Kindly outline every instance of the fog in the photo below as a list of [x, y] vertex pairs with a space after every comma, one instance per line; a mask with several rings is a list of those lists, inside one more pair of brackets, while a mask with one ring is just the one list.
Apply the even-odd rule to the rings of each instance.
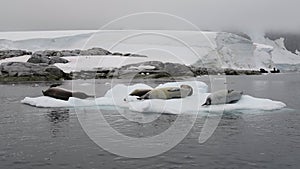
[[[298, 32], [300, 27], [300, 9], [300, 0], [294, 0], [285, 1], [281, 0], [180, 0], [126, 0], [111, 0], [107, 1], [101, 0], [0, 0], [0, 31], [19, 31], [42, 30], [98, 29], [115, 19], [136, 13], [145, 12], [159, 12], [169, 14], [183, 18], [197, 26], [202, 30], [222, 30], [226, 29], [243, 30], [274, 30], [272, 31]], [[194, 29], [192, 26], [173, 17], [162, 14], [158, 14], [148, 13], [148, 15], [135, 15], [135, 17], [129, 17], [119, 22], [115, 22], [107, 27], [109, 29]]]

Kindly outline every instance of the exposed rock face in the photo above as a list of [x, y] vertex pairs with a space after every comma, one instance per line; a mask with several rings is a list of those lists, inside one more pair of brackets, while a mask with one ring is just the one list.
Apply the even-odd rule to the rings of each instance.
[[29, 80], [27, 81], [34, 80], [58, 80], [62, 78], [68, 78], [68, 75], [58, 68], [54, 66], [50, 66], [46, 64], [37, 64], [22, 62], [5, 62], [7, 63], [2, 63], [0, 66], [1, 75], [1, 79], [12, 80]]
[[92, 49], [82, 50], [80, 53], [80, 55], [109, 55], [112, 53], [107, 50], [100, 48], [90, 48]]
[[237, 70], [229, 68], [222, 69], [220, 68], [211, 68], [197, 67], [193, 67], [192, 65], [191, 70], [194, 72], [195, 76], [208, 75], [216, 75], [220, 74], [229, 75], [259, 75], [261, 74], [260, 70]]
[[100, 48], [90, 48], [92, 49], [82, 50], [77, 50], [79, 49], [73, 50], [64, 50], [60, 51], [52, 50], [38, 51], [34, 53], [33, 52], [33, 56], [44, 56], [51, 57], [55, 56], [60, 57], [77, 56], [82, 55], [108, 55], [112, 53], [110, 51]]
[[68, 60], [65, 59], [60, 57], [56, 56], [51, 57], [47, 56], [34, 54], [34, 55], [31, 56], [31, 58], [29, 58], [27, 62], [32, 63], [43, 63], [48, 64], [63, 63], [68, 63]]
[[[121, 78], [132, 76], [132, 75], [144, 78], [151, 78], [172, 77], [179, 77], [188, 76], [193, 77], [194, 75], [189, 66], [184, 65], [176, 63], [165, 63], [157, 61], [147, 61], [149, 62], [144, 62], [135, 64], [131, 64], [121, 67], [118, 71], [118, 77]], [[132, 69], [133, 67], [136, 68], [140, 68], [138, 69]]]
[[30, 55], [33, 53], [28, 51], [22, 50], [0, 50], [0, 60], [3, 59], [15, 57], [26, 55]]
[[118, 52], [112, 53], [110, 51], [100, 48], [90, 48], [92, 49], [82, 50], [64, 50], [60, 51], [52, 50], [38, 51], [33, 53], [31, 57], [27, 62], [32, 63], [44, 63], [48, 64], [63, 63], [68, 63], [68, 60], [62, 58], [60, 57], [77, 56], [93, 56], [100, 55], [98, 56], [105, 55], [116, 55], [130, 57], [146, 57], [148, 56], [138, 54], [134, 54], [130, 53], [123, 54]]
[[100, 68], [96, 69], [93, 71], [88, 71], [72, 72], [72, 78], [77, 79], [91, 79], [96, 78], [94, 79], [117, 78], [126, 79], [137, 78], [152, 79], [150, 78], [158, 79], [156, 78], [190, 77], [194, 77], [194, 73], [191, 71], [190, 67], [185, 65], [174, 63], [165, 63], [157, 61], [147, 61], [149, 62], [144, 62], [135, 64], [131, 64], [124, 66], [120, 68]]

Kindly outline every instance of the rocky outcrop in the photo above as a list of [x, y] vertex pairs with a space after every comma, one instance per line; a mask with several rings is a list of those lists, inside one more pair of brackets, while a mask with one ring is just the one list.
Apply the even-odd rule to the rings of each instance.
[[79, 49], [73, 50], [64, 50], [60, 51], [52, 50], [38, 51], [33, 53], [33, 56], [39, 56], [56, 57], [62, 57], [75, 56], [90, 55], [88, 56], [95, 55], [109, 55], [112, 53], [107, 50], [100, 48], [90, 48], [92, 49], [82, 50], [77, 50]]
[[117, 70], [118, 74], [117, 72], [119, 78], [124, 78], [132, 76], [134, 76], [142, 78], [152, 78], [173, 77], [182, 77], [186, 76], [193, 77], [194, 73], [191, 71], [190, 67], [182, 64], [174, 63], [165, 63], [158, 61], [147, 61], [149, 62], [145, 62], [134, 64], [130, 64], [122, 67]]
[[0, 50], [0, 60], [3, 59], [15, 57], [27, 55], [31, 55], [33, 53], [28, 51], [22, 50]]
[[216, 75], [220, 74], [227, 75], [259, 75], [261, 74], [260, 70], [237, 70], [229, 68], [221, 69], [223, 68], [211, 68], [197, 67], [191, 66], [191, 70], [192, 70], [195, 76], [208, 75]]
[[48, 64], [63, 63], [68, 63], [68, 60], [60, 57], [77, 56], [93, 56], [112, 55], [128, 57], [146, 57], [148, 56], [137, 54], [127, 53], [123, 54], [118, 52], [112, 53], [110, 51], [100, 48], [90, 48], [92, 49], [82, 50], [77, 50], [79, 49], [73, 50], [61, 50], [63, 51], [50, 50], [40, 51], [34, 52], [27, 62], [32, 63], [44, 63]]
[[68, 60], [60, 57], [64, 57], [73, 56], [90, 55], [88, 56], [97, 55], [108, 55], [112, 53], [102, 48], [90, 48], [92, 49], [82, 50], [64, 50], [60, 51], [52, 50], [38, 51], [32, 54], [32, 55], [27, 62], [32, 63], [45, 63], [51, 65], [51, 64], [60, 63], [68, 63]]
[[29, 58], [27, 62], [30, 63], [44, 63], [49, 65], [57, 63], [68, 63], [68, 60], [65, 59], [57, 56], [48, 57], [50, 56], [40, 55], [35, 54], [33, 55]]
[[262, 73], [258, 70], [236, 70], [228, 68], [224, 69], [220, 68], [208, 68], [188, 66], [182, 64], [174, 63], [165, 63], [158, 61], [146, 61], [148, 62], [143, 62], [135, 64], [131, 64], [118, 68], [98, 68], [92, 71], [88, 71], [72, 72], [72, 79], [104, 79], [109, 78], [132, 79], [138, 79], [136, 78], [145, 79], [153, 79], [166, 78], [171, 79], [183, 77], [191, 77], [207, 75], [259, 75]]
[[58, 68], [54, 66], [50, 66], [46, 64], [37, 64], [22, 62], [5, 62], [7, 63], [2, 63], [0, 66], [0, 77], [1, 81], [32, 81], [47, 80], [51, 80], [68, 79], [68, 75]]
[[136, 78], [153, 79], [162, 78], [185, 77], [193, 77], [194, 75], [189, 66], [184, 65], [176, 63], [165, 63], [157, 61], [149, 61], [147, 62], [143, 62], [135, 64], [131, 64], [118, 68], [98, 68], [92, 71], [88, 71], [72, 72], [72, 78], [75, 79], [91, 79], [95, 78], [96, 79], [115, 78], [126, 79]]
[[100, 48], [90, 48], [92, 49], [82, 50], [80, 53], [80, 55], [92, 55], [90, 56], [95, 55], [110, 55], [111, 53], [110, 51]]
[[117, 52], [115, 52], [110, 55], [119, 56], [132, 57], [148, 57], [145, 55], [137, 54], [127, 53], [121, 54], [123, 53]]

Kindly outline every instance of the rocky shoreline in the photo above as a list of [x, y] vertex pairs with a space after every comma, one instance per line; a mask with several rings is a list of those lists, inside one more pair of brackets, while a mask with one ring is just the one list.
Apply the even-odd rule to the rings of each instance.
[[150, 61], [127, 65], [119, 68], [98, 68], [94, 70], [66, 73], [52, 64], [59, 63], [68, 63], [68, 60], [61, 57], [76, 56], [82, 56], [87, 55], [91, 56], [96, 55], [100, 57], [103, 55], [116, 55], [130, 57], [148, 57], [143, 55], [127, 53], [123, 54], [118, 52], [113, 52], [100, 48], [93, 48], [85, 50], [61, 50], [63, 51], [49, 50], [32, 52], [21, 50], [6, 50], [0, 51], [0, 60], [3, 59], [16, 57], [26, 55], [31, 55], [27, 62], [5, 62], [0, 65], [0, 82], [34, 81], [53, 81], [60, 80], [83, 79], [100, 79], [115, 78], [124, 79], [133, 78], [150, 79], [184, 77], [193, 77], [205, 75], [216, 75], [220, 74], [229, 75], [260, 75], [262, 72], [258, 70], [237, 70], [226, 68], [227, 69], [215, 68], [210, 68], [190, 66], [176, 63], [165, 63], [158, 61]]

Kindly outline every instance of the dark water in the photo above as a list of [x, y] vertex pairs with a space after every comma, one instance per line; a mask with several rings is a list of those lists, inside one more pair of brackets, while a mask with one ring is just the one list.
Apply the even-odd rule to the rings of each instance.
[[[90, 168], [212, 168], [276, 168], [280, 169], [287, 168], [300, 168], [300, 105], [299, 101], [300, 95], [300, 74], [281, 74], [279, 75], [255, 76], [238, 76], [228, 77], [227, 85], [231, 88], [242, 90], [253, 96], [283, 101], [288, 105], [286, 109], [269, 112], [256, 112], [252, 113], [242, 112], [226, 112], [212, 137], [202, 145], [197, 142], [203, 123], [203, 118], [198, 118], [193, 128], [181, 143], [166, 153], [154, 157], [143, 159], [131, 159], [114, 155], [97, 146], [84, 132], [78, 120], [74, 109], [49, 109], [32, 107], [19, 103], [26, 96], [36, 97], [41, 95], [41, 90], [47, 88], [47, 84], [40, 84], [36, 87], [32, 84], [6, 84], [0, 85], [1, 92], [0, 97], [0, 168]], [[155, 135], [165, 130], [173, 123], [177, 116], [173, 115], [161, 115], [154, 124], [141, 124], [128, 122], [119, 114], [113, 111], [107, 111], [105, 115], [110, 124], [117, 130], [130, 136], [141, 137]], [[97, 94], [102, 95], [110, 88], [105, 79], [97, 82]], [[71, 82], [65, 82], [62, 87], [70, 87]], [[208, 77], [199, 78], [209, 83]], [[151, 85], [160, 83], [155, 81], [150, 81]]]

